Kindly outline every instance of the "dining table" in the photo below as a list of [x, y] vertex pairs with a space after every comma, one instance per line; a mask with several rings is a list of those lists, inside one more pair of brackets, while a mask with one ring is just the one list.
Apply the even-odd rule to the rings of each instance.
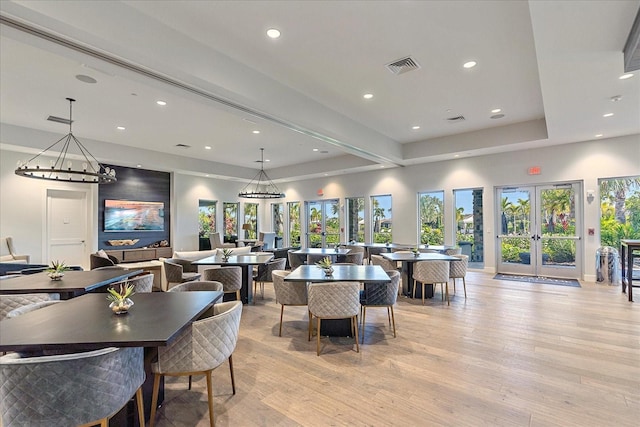
[[416, 247], [419, 249], [428, 249], [443, 253], [445, 250], [454, 248], [454, 246], [446, 245], [411, 244], [399, 243], [384, 243], [362, 242], [357, 242], [353, 243], [341, 243], [341, 245], [356, 246], [365, 248], [366, 253], [366, 257], [371, 264], [371, 255], [376, 254], [377, 255], [386, 252], [392, 252], [396, 250], [410, 250]]
[[108, 270], [70, 271], [65, 272], [63, 277], [59, 280], [54, 280], [50, 279], [47, 272], [42, 272], [34, 274], [13, 277], [9, 280], [0, 280], [0, 294], [50, 293], [59, 293], [61, 299], [68, 299], [89, 292], [97, 290], [111, 284], [125, 280], [130, 277], [140, 274], [143, 270], [139, 269], [127, 270]]
[[[368, 283], [382, 283], [389, 282], [390, 278], [380, 265], [332, 265], [333, 271], [331, 275], [326, 275], [323, 270], [314, 265], [301, 265], [284, 278], [284, 281], [293, 282], [324, 283], [335, 282], [354, 281]], [[322, 321], [320, 334], [327, 336], [351, 336], [351, 326], [350, 319], [326, 319]]]
[[226, 259], [221, 256], [212, 256], [191, 262], [193, 265], [202, 266], [237, 266], [241, 267], [242, 273], [241, 299], [244, 304], [250, 304], [253, 300], [252, 287], [253, 277], [253, 265], [265, 265], [274, 258], [273, 253], [257, 253], [233, 255]]
[[640, 251], [640, 240], [626, 239], [621, 239], [621, 248], [620, 252], [621, 258], [622, 293], [627, 292], [628, 296], [628, 301], [633, 302], [633, 284], [634, 276], [633, 278], [634, 262], [633, 264], [634, 257], [640, 257], [640, 255], [634, 255], [634, 251]]
[[[143, 393], [146, 419], [150, 417], [153, 379], [151, 368], [152, 359], [158, 347], [170, 344], [190, 323], [198, 318], [222, 298], [223, 293], [215, 291], [200, 291], [198, 292], [156, 292], [135, 294], [132, 298], [134, 304], [127, 314], [114, 314], [109, 307], [109, 302], [104, 294], [90, 293], [11, 318], [0, 321], [0, 351], [32, 352], [46, 350], [67, 350], [71, 352], [113, 347], [145, 347], [145, 369], [147, 377], [143, 386]], [[120, 415], [113, 421], [114, 425], [119, 425]], [[159, 403], [163, 402], [161, 393]]]
[[[383, 253], [380, 255], [391, 261], [402, 263], [401, 273], [402, 287], [402, 294], [411, 297], [412, 295], [413, 269], [415, 262], [428, 261], [444, 261], [453, 262], [460, 261], [460, 258], [438, 253], [424, 253], [420, 252], [416, 254], [409, 252], [393, 252], [389, 253]], [[425, 286], [425, 298], [433, 298], [433, 285]], [[418, 298], [422, 298], [422, 287], [417, 287], [415, 297]]]

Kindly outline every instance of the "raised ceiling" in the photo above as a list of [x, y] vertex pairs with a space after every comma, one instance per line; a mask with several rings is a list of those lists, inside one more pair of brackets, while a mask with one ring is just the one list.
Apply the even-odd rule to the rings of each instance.
[[[268, 174], [277, 181], [411, 164], [594, 139], [640, 133], [640, 75], [623, 81], [623, 47], [640, 5], [640, 1], [387, 1], [162, 1], [21, 2], [3, 1], [0, 5], [4, 21], [0, 42], [0, 120], [5, 130], [24, 128], [63, 134], [67, 127], [45, 120], [49, 115], [68, 117], [67, 97], [76, 98], [74, 135], [95, 144], [101, 162], [167, 168], [167, 161], [154, 163], [154, 158], [186, 158], [174, 168], [191, 173], [213, 173], [225, 178], [248, 179], [258, 170], [259, 147], [265, 147]], [[53, 141], [8, 138], [21, 133], [3, 131], [2, 144], [41, 149]], [[409, 55], [421, 67], [396, 76], [385, 65]], [[21, 30], [20, 25], [76, 47], [72, 49]], [[278, 28], [283, 35], [276, 41], [265, 36], [267, 28]], [[96, 79], [94, 85], [77, 80], [77, 74]], [[465, 69], [463, 63], [477, 60], [477, 67]], [[168, 103], [163, 108], [154, 103], [161, 98]], [[164, 154], [146, 155], [144, 149]], [[461, 115], [465, 120], [446, 120]]]

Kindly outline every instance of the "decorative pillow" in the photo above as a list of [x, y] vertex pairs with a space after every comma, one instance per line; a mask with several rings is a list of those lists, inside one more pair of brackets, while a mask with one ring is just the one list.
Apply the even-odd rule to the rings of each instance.
[[98, 256], [107, 259], [109, 259], [109, 257], [106, 252], [102, 249], [101, 249], [96, 252], [97, 257]]

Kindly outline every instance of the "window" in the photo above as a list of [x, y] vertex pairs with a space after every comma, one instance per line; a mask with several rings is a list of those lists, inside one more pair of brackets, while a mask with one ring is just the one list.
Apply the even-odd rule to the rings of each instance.
[[257, 219], [258, 203], [244, 203], [244, 217], [243, 228], [244, 234], [243, 239], [257, 239], [257, 227], [258, 229]]
[[346, 238], [348, 242], [365, 242], [364, 204], [364, 197], [358, 197], [354, 198], [346, 198], [346, 227], [347, 231]]
[[600, 238], [602, 246], [611, 246], [615, 248], [620, 248], [620, 239], [640, 239], [640, 176], [634, 176], [632, 177], [603, 179], [599, 180], [601, 213], [600, 224]]
[[224, 202], [223, 205], [224, 235], [225, 242], [235, 242], [238, 237], [238, 213], [239, 203]]
[[454, 212], [455, 218], [456, 239], [454, 243], [461, 247], [462, 253], [469, 256], [469, 263], [476, 268], [480, 268], [484, 266], [483, 253], [483, 189], [465, 189], [463, 190], [454, 190], [455, 210]]
[[392, 199], [391, 195], [371, 196], [371, 212], [373, 228], [372, 235], [372, 239], [374, 243], [388, 243], [392, 242]]
[[199, 200], [199, 237], [204, 238], [208, 238], [210, 232], [216, 232], [216, 206], [217, 202], [208, 200]]
[[276, 234], [276, 247], [278, 247], [277, 242], [282, 240], [284, 236], [284, 207], [283, 203], [275, 203], [271, 205], [272, 213], [272, 229]]
[[418, 197], [419, 203], [419, 215], [420, 227], [419, 236], [421, 244], [444, 245], [444, 191], [432, 192], [419, 193]]
[[288, 225], [289, 241], [289, 247], [300, 247], [300, 235], [301, 231], [300, 218], [300, 202], [288, 202], [289, 221]]

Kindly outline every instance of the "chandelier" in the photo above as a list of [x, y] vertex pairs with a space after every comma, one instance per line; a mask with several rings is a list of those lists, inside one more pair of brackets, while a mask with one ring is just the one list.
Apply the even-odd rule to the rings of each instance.
[[258, 173], [238, 194], [239, 197], [253, 199], [271, 199], [284, 198], [285, 194], [281, 192], [264, 171], [264, 148], [260, 148], [261, 152], [261, 160], [257, 161], [261, 163], [261, 169]]
[[[30, 178], [57, 181], [96, 184], [109, 184], [117, 181], [114, 170], [99, 163], [95, 158], [72, 133], [72, 104], [76, 100], [66, 97], [70, 104], [69, 125], [69, 133], [24, 163], [20, 160], [14, 174]], [[58, 152], [56, 160], [50, 160], [49, 166], [40, 163], [39, 156], [45, 155], [59, 143], [63, 143]], [[84, 158], [75, 162], [67, 159], [67, 155], [72, 153], [77, 150]], [[69, 149], [73, 147], [74, 142], [76, 148], [69, 153]], [[52, 153], [52, 157], [57, 155]]]

